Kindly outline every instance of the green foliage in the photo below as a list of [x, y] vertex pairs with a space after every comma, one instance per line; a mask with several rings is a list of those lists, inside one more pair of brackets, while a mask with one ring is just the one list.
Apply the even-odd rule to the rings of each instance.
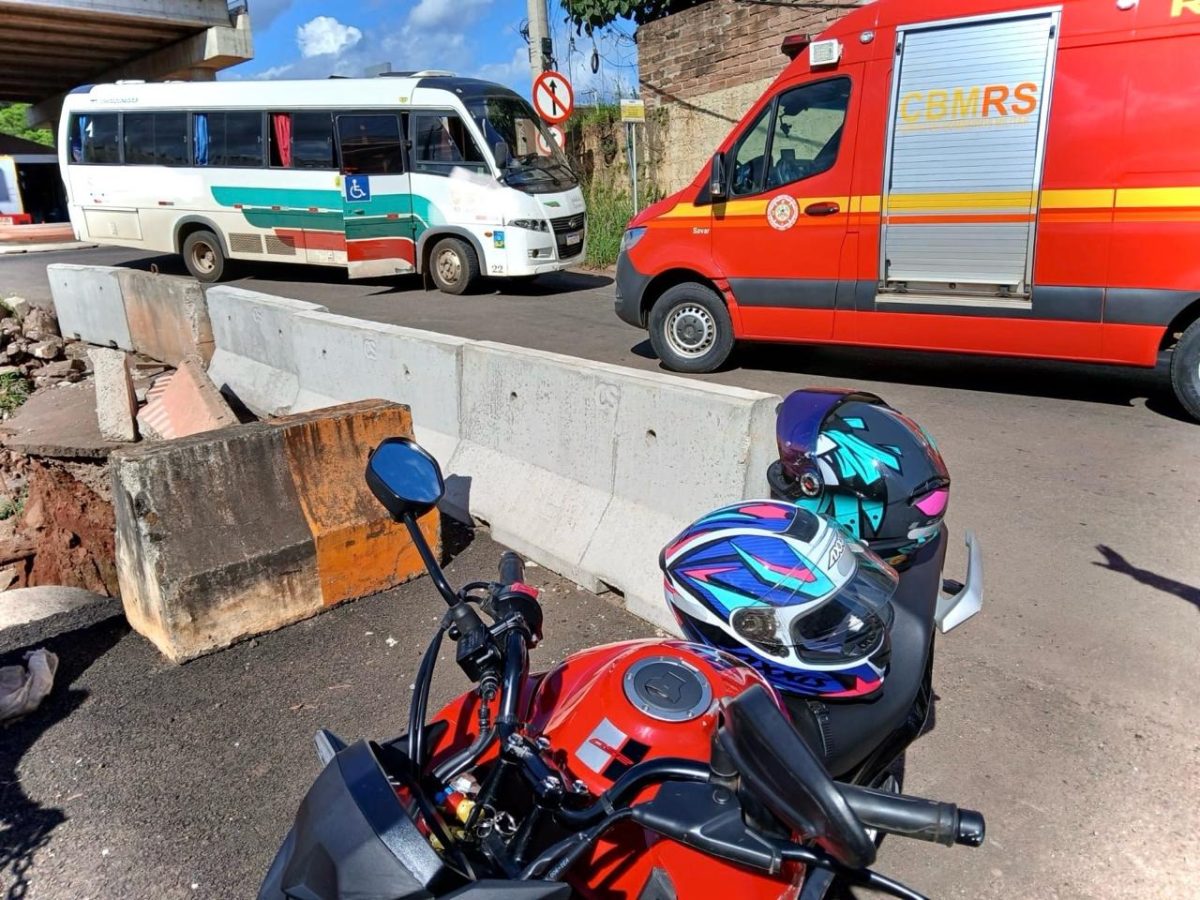
[[0, 411], [11, 412], [21, 406], [28, 398], [30, 394], [30, 383], [18, 373], [11, 372], [0, 375]]
[[618, 19], [630, 20], [640, 25], [698, 5], [708, 0], [560, 0], [569, 20], [575, 25], [577, 30], [590, 34], [596, 29], [605, 27]]
[[26, 113], [30, 104], [22, 103], [0, 103], [0, 132], [53, 147], [54, 141], [51, 131], [43, 128], [30, 128], [26, 123]]
[[620, 243], [626, 226], [633, 214], [632, 200], [628, 194], [595, 184], [587, 191], [588, 229], [588, 240], [586, 258], [586, 265], [593, 268], [604, 268], [615, 264], [620, 248]]
[[0, 522], [19, 515], [23, 512], [28, 496], [27, 488], [15, 497], [0, 497]]

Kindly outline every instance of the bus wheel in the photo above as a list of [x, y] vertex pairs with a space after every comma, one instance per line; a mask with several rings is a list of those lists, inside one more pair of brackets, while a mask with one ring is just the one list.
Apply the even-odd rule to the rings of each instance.
[[652, 346], [663, 365], [675, 372], [704, 373], [715, 371], [726, 361], [734, 346], [732, 322], [726, 306], [712, 289], [698, 283], [683, 283], [668, 289], [654, 304], [649, 315], [649, 334]]
[[183, 244], [182, 253], [187, 270], [200, 282], [211, 283], [219, 281], [225, 272], [227, 263], [219, 241], [215, 234], [207, 230], [199, 230], [188, 235]]
[[1196, 320], [1186, 329], [1172, 352], [1170, 370], [1172, 387], [1177, 398], [1190, 416], [1200, 422], [1200, 320]]
[[431, 264], [430, 268], [434, 282], [441, 291], [453, 295], [465, 294], [479, 278], [479, 264], [475, 254], [470, 246], [460, 239], [449, 237], [441, 240], [434, 246], [430, 258]]

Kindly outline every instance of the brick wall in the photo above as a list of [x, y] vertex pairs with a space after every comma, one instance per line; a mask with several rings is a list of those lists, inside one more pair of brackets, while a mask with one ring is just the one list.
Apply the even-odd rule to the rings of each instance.
[[690, 182], [725, 134], [789, 61], [779, 49], [784, 36], [796, 33], [815, 35], [857, 3], [852, 0], [813, 0], [799, 3], [786, 0], [713, 0], [638, 28], [640, 91], [648, 106], [661, 109], [658, 118], [669, 136], [663, 143], [662, 154], [653, 177], [659, 190], [667, 194]]

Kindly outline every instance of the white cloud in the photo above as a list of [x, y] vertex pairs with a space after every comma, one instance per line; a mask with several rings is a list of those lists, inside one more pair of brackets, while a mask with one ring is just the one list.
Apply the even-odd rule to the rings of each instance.
[[491, 0], [421, 0], [410, 12], [408, 24], [419, 29], [430, 29], [452, 25], [460, 26], [469, 21], [472, 15], [484, 7], [490, 5]]
[[339, 54], [354, 47], [362, 40], [363, 34], [357, 27], [343, 24], [335, 18], [328, 16], [318, 16], [297, 28], [296, 37], [298, 47], [305, 58], [329, 54]]
[[530, 87], [531, 75], [528, 47], [522, 44], [514, 50], [513, 56], [507, 61], [503, 62], [488, 63], [478, 67], [472, 74], [482, 79], [506, 85], [527, 93]]

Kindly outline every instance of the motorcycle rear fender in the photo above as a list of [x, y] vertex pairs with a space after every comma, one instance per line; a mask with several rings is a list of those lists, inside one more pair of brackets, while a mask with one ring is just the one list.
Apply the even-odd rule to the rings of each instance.
[[939, 594], [934, 615], [934, 620], [940, 632], [944, 634], [957, 627], [980, 611], [983, 600], [983, 579], [981, 553], [977, 539], [971, 531], [966, 531], [965, 540], [968, 551], [968, 564], [965, 585], [953, 585], [953, 590], [946, 590], [952, 586], [944, 583], [943, 589]]

